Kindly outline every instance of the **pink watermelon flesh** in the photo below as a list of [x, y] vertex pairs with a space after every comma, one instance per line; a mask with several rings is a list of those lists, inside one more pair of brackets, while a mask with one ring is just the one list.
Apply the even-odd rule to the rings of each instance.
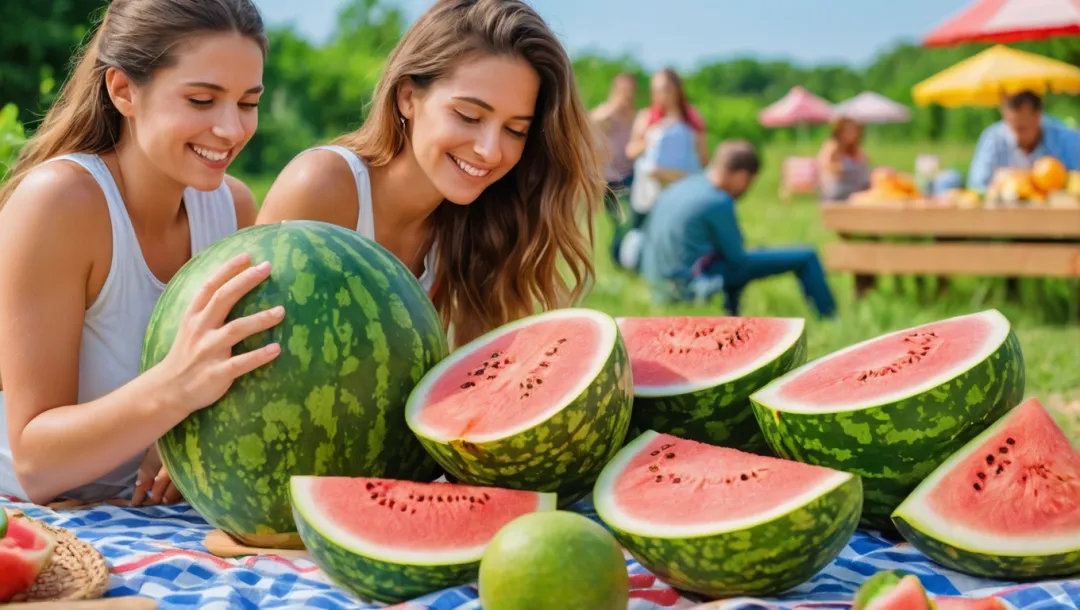
[[665, 434], [660, 434], [631, 459], [614, 484], [614, 502], [628, 516], [659, 525], [681, 525], [729, 521], [758, 516], [763, 510], [781, 505], [795, 497], [816, 489], [837, 474], [834, 470], [801, 463], [751, 454], [728, 448], [718, 447]]
[[308, 491], [317, 500], [322, 516], [355, 537], [378, 545], [401, 550], [438, 552], [485, 545], [506, 524], [518, 516], [538, 510], [541, 506], [541, 495], [533, 492], [445, 483], [421, 483], [389, 479], [337, 477], [310, 477]]
[[450, 438], [476, 437], [517, 429], [540, 416], [554, 406], [573, 398], [569, 395], [580, 383], [583, 363], [592, 363], [601, 342], [601, 330], [594, 320], [586, 318], [558, 318], [527, 325], [498, 336], [448, 369], [430, 390], [418, 418], [419, 422], [434, 433]]
[[811, 407], [825, 408], [870, 402], [875, 398], [929, 382], [957, 364], [978, 356], [984, 349], [985, 338], [995, 328], [989, 319], [977, 316], [968, 316], [931, 323], [902, 332], [889, 334], [807, 368], [793, 377], [779, 390], [778, 397]]
[[9, 523], [6, 535], [0, 539], [0, 602], [8, 602], [15, 596], [26, 591], [34, 582], [52, 553], [55, 546], [55, 540], [48, 532], [22, 519], [12, 518]]
[[946, 522], [962, 523], [966, 527], [1000, 536], [1009, 534], [1051, 536], [1058, 534], [1075, 534], [1080, 528], [1080, 455], [1037, 398], [1031, 398], [1003, 417], [999, 431], [985, 442], [983, 446], [953, 468], [926, 497], [927, 507]]
[[767, 355], [790, 334], [792, 320], [779, 318], [719, 317], [661, 317], [621, 318], [619, 323], [629, 354], [634, 382], [636, 387], [660, 387], [715, 380], [756, 362]]
[[930, 605], [926, 593], [917, 577], [909, 575], [902, 578], [892, 589], [885, 593], [878, 594], [868, 606], [864, 610], [930, 610]]

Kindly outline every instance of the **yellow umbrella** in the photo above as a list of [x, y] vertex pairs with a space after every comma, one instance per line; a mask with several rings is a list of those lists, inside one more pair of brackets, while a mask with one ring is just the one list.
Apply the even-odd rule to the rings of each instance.
[[1000, 104], [1003, 94], [1012, 94], [1027, 89], [1042, 95], [1049, 89], [1056, 93], [1080, 94], [1080, 68], [1064, 62], [1001, 45], [997, 45], [963, 61], [916, 85], [913, 89], [913, 97], [916, 103], [924, 106], [933, 103], [949, 107], [968, 106], [995, 106]]

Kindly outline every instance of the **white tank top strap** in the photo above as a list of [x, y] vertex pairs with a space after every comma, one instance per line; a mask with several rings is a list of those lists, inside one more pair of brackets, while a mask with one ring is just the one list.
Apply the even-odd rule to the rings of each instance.
[[[375, 233], [370, 174], [365, 162], [353, 151], [345, 147], [337, 145], [321, 145], [313, 147], [307, 150], [328, 150], [336, 153], [345, 159], [353, 173], [356, 184], [358, 196], [358, 220], [356, 230], [359, 234], [375, 241]], [[435, 248], [433, 245], [425, 256], [425, 268], [419, 280], [423, 288], [430, 293], [434, 280], [435, 256]]]
[[326, 150], [334, 152], [341, 156], [348, 164], [353, 174], [358, 194], [358, 219], [356, 231], [363, 236], [375, 240], [373, 211], [370, 176], [366, 165], [356, 153], [345, 147], [337, 145], [320, 145], [309, 150]]
[[[104, 193], [110, 217], [112, 253], [108, 276], [96, 300], [84, 313], [79, 360], [78, 399], [80, 404], [94, 400], [124, 385], [139, 375], [142, 342], [150, 316], [165, 286], [151, 271], [145, 260], [121, 193], [107, 166], [99, 156], [91, 154], [70, 154], [53, 158], [45, 162], [66, 160], [79, 164], [91, 174]], [[183, 196], [187, 214], [193, 255], [238, 229], [235, 208], [228, 185], [224, 181], [219, 188], [206, 193], [187, 188]], [[65, 497], [84, 500], [97, 500], [130, 493], [144, 450], [112, 471], [90, 483], [64, 493]], [[3, 423], [6, 419], [3, 395], [0, 391], [0, 492], [25, 498], [14, 471], [8, 435]]]

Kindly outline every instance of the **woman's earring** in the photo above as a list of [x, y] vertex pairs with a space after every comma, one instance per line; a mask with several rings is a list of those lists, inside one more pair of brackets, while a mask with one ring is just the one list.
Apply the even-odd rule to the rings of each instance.
[[406, 121], [405, 117], [401, 116], [402, 117], [399, 117], [400, 122], [403, 129], [406, 129]]

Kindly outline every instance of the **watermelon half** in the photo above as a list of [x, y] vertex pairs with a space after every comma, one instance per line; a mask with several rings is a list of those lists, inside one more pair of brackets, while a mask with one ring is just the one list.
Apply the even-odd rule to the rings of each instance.
[[333, 581], [363, 598], [396, 603], [448, 587], [463, 585], [477, 578], [480, 562], [489, 542], [504, 525], [526, 513], [555, 510], [556, 498], [554, 494], [440, 483], [426, 483], [374, 478], [295, 476], [290, 481], [290, 496], [295, 520], [302, 541], [316, 563]]
[[428, 451], [450, 476], [462, 483], [557, 493], [561, 506], [567, 506], [588, 493], [603, 467], [624, 443], [631, 416], [633, 384], [626, 349], [614, 318], [592, 309], [569, 308], [536, 315], [500, 327], [459, 348], [430, 370], [413, 391], [406, 406], [406, 421]]
[[749, 402], [749, 396], [772, 380], [804, 362], [806, 358], [805, 320], [796, 318], [688, 317], [629, 317], [617, 319], [628, 350], [634, 381], [634, 406], [628, 438], [634, 438], [646, 429], [707, 443], [759, 453], [769, 452]]
[[808, 580], [841, 552], [856, 528], [862, 504], [860, 477], [831, 469], [713, 446], [648, 430], [628, 444], [607, 465], [596, 483], [593, 500], [597, 514], [613, 531], [620, 542], [645, 567], [672, 586], [712, 597], [777, 595]]
[[1080, 574], [1080, 455], [1037, 398], [1031, 398], [980, 434], [936, 469], [897, 509], [892, 517], [904, 538], [938, 564], [955, 570], [983, 577], [1020, 581]]
[[770, 446], [779, 456], [859, 474], [863, 479], [865, 498], [863, 524], [891, 532], [890, 514], [906, 496], [940, 463], [1021, 401], [1026, 381], [1021, 348], [1008, 320], [994, 309], [983, 312], [946, 319], [869, 339], [808, 363], [784, 375], [751, 396], [756, 418]]
[[[32, 585], [51, 558], [56, 546], [56, 539], [50, 532], [22, 518], [13, 518], [8, 520], [5, 534], [0, 539], [0, 603], [6, 603], [26, 592]], [[0, 507], [0, 515], [7, 519], [6, 511]]]

